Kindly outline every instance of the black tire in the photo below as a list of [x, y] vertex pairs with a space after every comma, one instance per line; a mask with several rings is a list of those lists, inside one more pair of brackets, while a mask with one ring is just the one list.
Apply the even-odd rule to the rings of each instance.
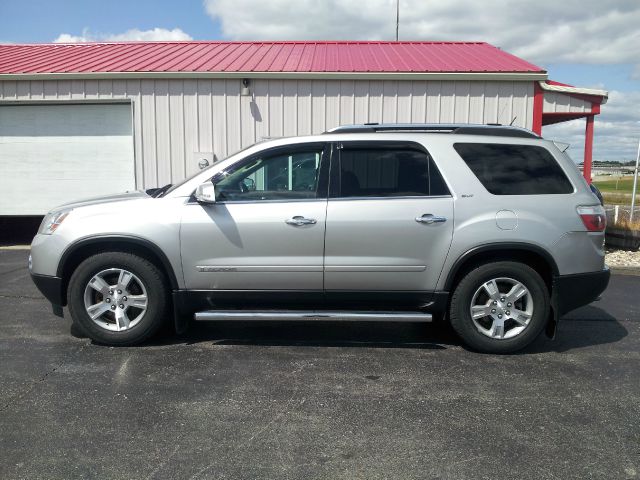
[[[467, 345], [475, 350], [486, 353], [510, 353], [522, 349], [534, 341], [544, 329], [549, 315], [550, 305], [548, 288], [539, 274], [533, 269], [522, 263], [506, 261], [501, 261], [478, 265], [468, 272], [456, 286], [451, 300], [449, 312], [450, 321], [454, 330]], [[526, 287], [531, 295], [533, 303], [533, 315], [524, 329], [518, 334], [511, 338], [492, 338], [480, 332], [474, 323], [470, 310], [474, 294], [484, 283], [499, 277], [504, 277], [516, 280]]]
[[[167, 322], [168, 298], [169, 291], [161, 271], [154, 265], [148, 261], [135, 255], [123, 252], [106, 252], [89, 257], [80, 264], [73, 273], [70, 279], [68, 289], [68, 307], [73, 320], [88, 337], [98, 343], [114, 346], [128, 346], [138, 344], [152, 337]], [[145, 285], [147, 296], [147, 303], [146, 310], [137, 323], [126, 330], [112, 331], [100, 326], [93, 321], [85, 309], [84, 296], [85, 289], [90, 280], [101, 271], [111, 268], [124, 269], [134, 274]]]

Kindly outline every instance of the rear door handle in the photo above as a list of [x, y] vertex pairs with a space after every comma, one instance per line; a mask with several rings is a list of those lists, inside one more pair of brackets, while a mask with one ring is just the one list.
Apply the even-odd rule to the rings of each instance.
[[447, 221], [446, 217], [439, 216], [435, 216], [431, 214], [424, 214], [415, 218], [415, 221], [421, 223], [430, 224], [439, 223], [443, 223]]
[[299, 226], [314, 224], [318, 223], [316, 219], [306, 218], [302, 216], [295, 216], [291, 218], [284, 221], [288, 224], [290, 225]]

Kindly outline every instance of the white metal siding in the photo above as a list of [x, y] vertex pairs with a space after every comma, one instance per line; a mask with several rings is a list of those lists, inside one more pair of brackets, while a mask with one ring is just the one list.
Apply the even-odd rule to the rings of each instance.
[[237, 79], [146, 79], [140, 80], [0, 81], [0, 100], [45, 100], [130, 98], [134, 106], [134, 126], [137, 187], [146, 188], [175, 182], [198, 170], [195, 152], [214, 152], [217, 158], [222, 158], [265, 137], [316, 134], [341, 124], [366, 122], [501, 123], [531, 128], [533, 115], [533, 82], [493, 81], [329, 80], [251, 80], [252, 96], [240, 96], [241, 81]]
[[543, 113], [582, 113], [591, 111], [592, 106], [591, 102], [579, 99], [562, 93], [545, 91], [544, 94], [544, 100]]

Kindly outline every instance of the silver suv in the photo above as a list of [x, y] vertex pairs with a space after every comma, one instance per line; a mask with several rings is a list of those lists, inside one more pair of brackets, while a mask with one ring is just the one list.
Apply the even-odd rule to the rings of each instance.
[[482, 352], [511, 352], [525, 347], [544, 330], [553, 337], [560, 315], [595, 300], [608, 285], [609, 271], [604, 263], [604, 210], [572, 161], [553, 143], [523, 129], [501, 126], [372, 124], [340, 127], [321, 135], [279, 139], [254, 145], [174, 186], [70, 203], [50, 211], [32, 242], [30, 264], [33, 280], [60, 316], [66, 304], [76, 327], [98, 343], [130, 346], [151, 337], [169, 318], [180, 333], [191, 320], [320, 319], [422, 321], [447, 318], [465, 343]]

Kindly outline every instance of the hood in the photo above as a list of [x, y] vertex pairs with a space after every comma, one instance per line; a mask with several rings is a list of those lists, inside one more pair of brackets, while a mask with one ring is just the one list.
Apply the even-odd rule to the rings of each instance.
[[52, 212], [67, 209], [71, 209], [88, 206], [109, 203], [145, 198], [150, 198], [145, 192], [141, 190], [131, 191], [121, 193], [108, 195], [104, 196], [82, 199], [57, 206], [56, 208], [52, 209]]

